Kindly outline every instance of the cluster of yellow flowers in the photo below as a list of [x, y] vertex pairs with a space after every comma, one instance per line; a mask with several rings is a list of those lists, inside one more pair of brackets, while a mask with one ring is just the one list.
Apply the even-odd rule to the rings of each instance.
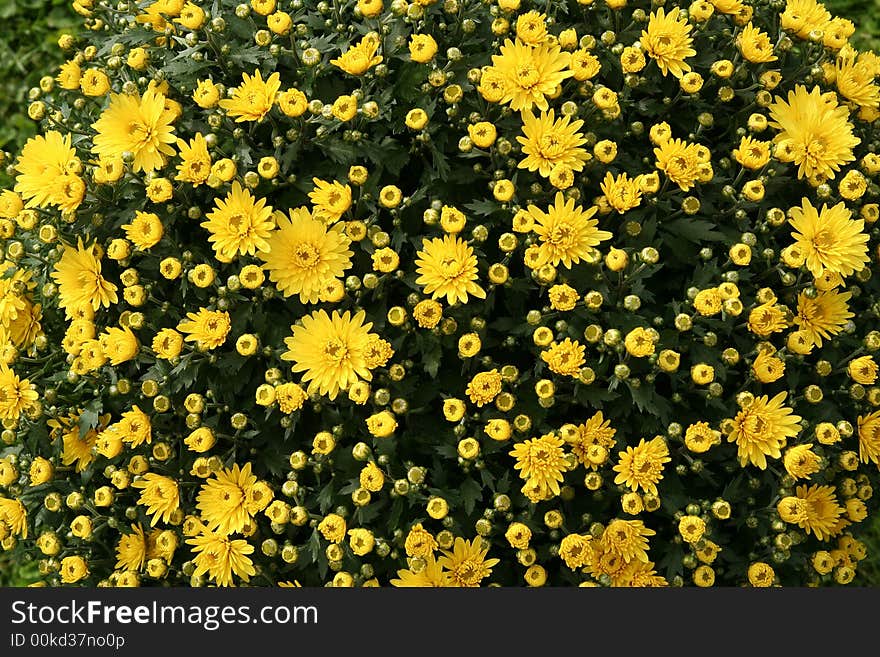
[[342, 0], [156, 1], [75, 0], [86, 30], [58, 41], [70, 59], [31, 92], [28, 113], [40, 130], [7, 164], [14, 184], [0, 193], [0, 420], [0, 546], [39, 562], [40, 584], [148, 585], [517, 586], [810, 585], [851, 583], [867, 550], [857, 536], [872, 507], [880, 468], [878, 228], [880, 57], [849, 45], [855, 26], [814, 0], [569, 0]]

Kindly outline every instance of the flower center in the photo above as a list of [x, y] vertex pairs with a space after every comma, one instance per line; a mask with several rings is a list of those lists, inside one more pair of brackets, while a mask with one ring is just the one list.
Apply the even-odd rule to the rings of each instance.
[[330, 340], [325, 344], [324, 351], [324, 355], [332, 362], [336, 364], [340, 363], [348, 357], [348, 349], [345, 343], [338, 339], [335, 338]]
[[320, 255], [319, 251], [314, 245], [308, 244], [300, 244], [294, 251], [294, 264], [299, 267], [309, 269], [315, 267], [318, 263], [320, 259]]

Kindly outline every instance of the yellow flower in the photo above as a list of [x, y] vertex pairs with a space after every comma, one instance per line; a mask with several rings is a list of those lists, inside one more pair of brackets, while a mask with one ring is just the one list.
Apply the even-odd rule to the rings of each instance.
[[835, 63], [834, 69], [834, 82], [839, 93], [845, 98], [863, 108], [877, 108], [880, 104], [880, 88], [874, 83], [876, 71], [868, 61], [858, 56], [857, 52], [852, 49], [847, 52], [841, 51]]
[[495, 143], [497, 136], [497, 130], [494, 124], [486, 121], [481, 121], [476, 123], [468, 125], [468, 134], [475, 145], [479, 148], [489, 148]]
[[805, 332], [814, 346], [821, 347], [823, 339], [828, 339], [842, 331], [848, 320], [855, 316], [849, 309], [847, 303], [851, 296], [850, 292], [841, 293], [833, 290], [818, 293], [813, 299], [802, 292], [798, 296], [798, 312], [794, 319], [795, 324], [799, 326], [800, 330]]
[[796, 488], [796, 495], [785, 497], [777, 503], [777, 510], [781, 518], [786, 522], [797, 525], [808, 534], [813, 534], [820, 540], [827, 540], [832, 537], [839, 518], [844, 514], [844, 510], [838, 503], [833, 486], [814, 485], [810, 486], [801, 485]]
[[[472, 378], [467, 387], [466, 392], [471, 402], [480, 407], [492, 402], [501, 391], [502, 377], [496, 368], [489, 371], [478, 373]], [[458, 419], [451, 419], [450, 414], [447, 413], [447, 403], [456, 402], [459, 400], [451, 400], [447, 399], [444, 403], [444, 412], [448, 420], [453, 421], [460, 419], [464, 411], [464, 405], [459, 401], [461, 413], [452, 413]]]
[[563, 447], [564, 440], [552, 433], [548, 433], [538, 438], [532, 438], [516, 444], [510, 453], [517, 461], [513, 468], [520, 471], [520, 477], [542, 492], [541, 498], [548, 497], [547, 493], [560, 495], [560, 485], [568, 468]]
[[691, 144], [676, 138], [668, 138], [653, 150], [656, 159], [655, 166], [660, 170], [664, 172], [669, 180], [678, 185], [682, 191], [688, 191], [699, 179], [699, 171], [700, 159], [698, 153], [699, 145]]
[[142, 570], [146, 562], [147, 546], [147, 539], [140, 524], [131, 524], [132, 532], [121, 535], [116, 547], [116, 568], [131, 571], [138, 571]]
[[602, 534], [601, 540], [604, 551], [619, 558], [628, 563], [634, 561], [648, 562], [647, 550], [648, 546], [647, 538], [656, 534], [654, 530], [645, 527], [643, 522], [639, 520], [629, 520], [613, 519], [606, 527]]
[[452, 586], [448, 575], [434, 557], [430, 556], [425, 560], [425, 564], [423, 568], [417, 572], [411, 570], [403, 569], [397, 571], [397, 578], [389, 580], [389, 583], [395, 587], [447, 587]]
[[126, 327], [109, 327], [98, 338], [105, 356], [113, 365], [117, 365], [135, 358], [139, 351], [139, 344], [136, 337], [130, 328]]
[[637, 179], [630, 179], [627, 173], [622, 173], [615, 177], [611, 172], [607, 172], [605, 177], [600, 187], [609, 205], [616, 211], [621, 214], [640, 205], [642, 200], [640, 187]]
[[469, 294], [481, 299], [486, 297], [485, 291], [478, 285], [477, 260], [472, 248], [463, 240], [453, 235], [446, 235], [442, 238], [422, 239], [422, 250], [417, 252], [416, 271], [419, 275], [415, 282], [422, 286], [425, 294], [430, 294], [434, 300], [444, 297], [450, 305], [460, 302], [467, 303]]
[[176, 140], [181, 160], [177, 167], [178, 173], [174, 180], [189, 182], [195, 187], [205, 182], [210, 174], [212, 163], [211, 158], [208, 152], [206, 140], [200, 132], [188, 143], [182, 139]]
[[566, 116], [556, 119], [552, 108], [548, 113], [542, 111], [537, 118], [531, 111], [522, 111], [521, 116], [523, 121], [522, 136], [517, 136], [517, 140], [521, 145], [525, 158], [519, 162], [518, 167], [538, 172], [542, 177], [548, 177], [555, 166], [564, 166], [574, 171], [581, 171], [590, 156], [581, 146], [586, 143], [586, 138], [578, 131], [583, 125], [583, 120], [571, 121], [571, 117]]
[[122, 225], [122, 229], [126, 231], [126, 236], [139, 250], [146, 250], [157, 244], [161, 239], [164, 233], [163, 223], [155, 213], [148, 213], [140, 211], [136, 211], [135, 216], [130, 223]]
[[595, 249], [602, 241], [612, 238], [612, 233], [597, 228], [598, 221], [592, 217], [598, 212], [595, 206], [585, 210], [580, 206], [575, 206], [575, 199], [566, 199], [560, 191], [555, 194], [554, 205], [549, 206], [546, 212], [533, 205], [528, 206], [528, 211], [535, 222], [534, 229], [541, 241], [536, 261], [530, 265], [534, 270], [548, 263], [554, 266], [561, 264], [568, 268], [595, 253]]
[[90, 572], [85, 560], [80, 555], [72, 555], [66, 557], [61, 560], [60, 569], [61, 579], [62, 583], [71, 584], [76, 583], [89, 576]]
[[167, 360], [178, 356], [182, 348], [184, 340], [182, 335], [174, 329], [165, 328], [158, 331], [152, 342], [151, 347], [155, 353], [157, 358], [161, 358]]
[[[861, 462], [866, 463], [870, 461], [880, 466], [880, 411], [876, 411], [866, 416], [859, 416], [857, 421], [859, 442], [859, 454]], [[822, 444], [830, 444], [837, 441], [835, 440], [826, 439]], [[831, 429], [836, 429], [830, 424]]]
[[597, 57], [587, 49], [578, 49], [571, 53], [571, 57], [568, 65], [574, 79], [578, 81], [583, 81], [591, 79], [600, 73], [601, 65]]
[[733, 150], [732, 154], [737, 162], [747, 169], [754, 170], [760, 169], [768, 163], [770, 158], [770, 143], [765, 141], [756, 140], [750, 136], [746, 135], [742, 137], [738, 148]]
[[[377, 466], [375, 462], [370, 461], [361, 471], [359, 475], [359, 483], [365, 489], [371, 492], [377, 492], [383, 489], [385, 481], [385, 476], [381, 469]], [[409, 555], [409, 549], [407, 551]]]
[[647, 27], [642, 31], [640, 41], [642, 48], [648, 56], [655, 60], [664, 76], [669, 73], [678, 78], [691, 69], [690, 65], [685, 62], [686, 58], [696, 55], [696, 51], [691, 47], [693, 40], [689, 35], [692, 28], [686, 19], [680, 14], [680, 10], [677, 6], [668, 13], [661, 7], [651, 13]]
[[398, 425], [395, 417], [390, 411], [384, 410], [369, 416], [366, 420], [366, 426], [371, 435], [378, 438], [384, 438], [393, 434]]
[[222, 345], [225, 341], [231, 326], [229, 314], [225, 311], [212, 311], [201, 307], [197, 312], [187, 312], [187, 319], [181, 321], [176, 329], [185, 335], [185, 341], [194, 341], [200, 349], [214, 349]]
[[303, 382], [308, 383], [307, 390], [309, 394], [317, 393], [335, 399], [340, 390], [345, 390], [360, 379], [371, 380], [372, 376], [366, 361], [366, 352], [372, 323], [364, 323], [367, 315], [362, 311], [352, 316], [348, 310], [342, 316], [336, 311], [330, 316], [322, 309], [302, 318], [302, 324], [292, 326], [293, 335], [284, 340], [288, 350], [281, 356], [283, 360], [293, 361], [293, 372], [303, 372]]
[[147, 507], [146, 511], [147, 515], [152, 516], [151, 526], [155, 526], [158, 520], [167, 523], [179, 507], [178, 483], [173, 479], [153, 473], [148, 473], [132, 482], [132, 488], [142, 489], [137, 503]]
[[61, 65], [59, 73], [56, 79], [59, 84], [63, 89], [73, 90], [80, 89], [81, 69], [76, 60], [70, 60]]
[[271, 74], [264, 82], [260, 70], [256, 69], [253, 75], [249, 75], [246, 71], [242, 75], [242, 82], [235, 90], [231, 98], [219, 100], [219, 106], [226, 111], [228, 116], [234, 118], [236, 122], [253, 121], [262, 121], [274, 104], [281, 85], [280, 74], [276, 72]]
[[352, 199], [350, 187], [335, 181], [331, 183], [313, 177], [314, 190], [309, 193], [309, 198], [315, 207], [313, 215], [328, 223], [338, 221], [341, 217], [351, 206]]
[[767, 468], [767, 457], [780, 458], [781, 448], [785, 446], [787, 439], [798, 435], [801, 429], [800, 423], [801, 417], [792, 413], [792, 409], [783, 405], [787, 393], [781, 392], [771, 399], [767, 396], [756, 397], [752, 403], [740, 411], [733, 420], [731, 431], [727, 438], [728, 442], [733, 442], [737, 444], [739, 461], [744, 468], [749, 463], [763, 470]]
[[80, 87], [84, 95], [94, 97], [104, 96], [110, 88], [110, 80], [106, 73], [98, 69], [90, 68], [83, 72], [80, 82]]
[[197, 105], [203, 109], [210, 109], [216, 106], [220, 98], [220, 91], [217, 85], [211, 80], [199, 80], [193, 93], [193, 98]]
[[570, 338], [566, 338], [561, 342], [553, 342], [548, 349], [542, 351], [541, 356], [542, 360], [548, 364], [549, 369], [555, 373], [566, 376], [577, 377], [585, 361], [584, 355], [585, 347], [576, 341], [572, 341]]
[[331, 107], [333, 116], [343, 122], [351, 120], [357, 113], [358, 102], [356, 97], [352, 95], [340, 95], [333, 103]]
[[247, 462], [243, 468], [236, 464], [229, 468], [224, 468], [214, 473], [214, 477], [206, 481], [201, 487], [197, 497], [197, 507], [209, 529], [225, 536], [242, 530], [247, 523], [251, 521], [251, 514], [248, 509], [248, 497], [258, 478], [251, 473], [251, 464]]
[[848, 276], [863, 269], [870, 261], [867, 244], [869, 239], [862, 219], [852, 219], [850, 210], [842, 202], [830, 208], [824, 203], [820, 211], [814, 207], [807, 198], [803, 198], [801, 207], [796, 206], [791, 209], [789, 222], [793, 228], [792, 238], [805, 256], [807, 267], [815, 277], [821, 277], [826, 270], [844, 276]]
[[655, 352], [655, 348], [654, 337], [651, 331], [641, 327], [637, 327], [629, 332], [624, 339], [624, 344], [627, 351], [630, 355], [639, 358], [649, 356]]
[[818, 456], [811, 449], [813, 443], [808, 443], [795, 446], [787, 449], [783, 457], [783, 464], [787, 473], [796, 479], [805, 479], [821, 470], [821, 462]]
[[192, 451], [196, 453], [204, 453], [211, 449], [216, 444], [216, 436], [213, 430], [208, 427], [199, 427], [191, 432], [183, 441], [186, 446]]
[[5, 523], [12, 535], [26, 539], [28, 535], [27, 514], [27, 509], [21, 501], [16, 499], [0, 498], [0, 522]]
[[88, 307], [94, 310], [117, 303], [118, 299], [116, 294], [117, 286], [105, 280], [101, 274], [101, 260], [95, 253], [96, 243], [87, 248], [83, 246], [82, 238], [78, 237], [77, 247], [66, 245], [62, 246], [62, 254], [50, 276], [59, 286], [59, 307], [63, 308], [69, 316], [80, 307]]
[[347, 525], [345, 519], [334, 513], [330, 513], [322, 519], [317, 528], [324, 538], [332, 543], [341, 543], [346, 535]]
[[378, 36], [374, 33], [369, 33], [363, 37], [357, 45], [351, 47], [338, 58], [331, 60], [330, 63], [352, 75], [359, 76], [365, 74], [369, 69], [383, 61], [383, 57], [375, 55], [380, 43]]
[[410, 54], [412, 60], [418, 63], [427, 63], [431, 61], [436, 54], [438, 47], [436, 42], [432, 36], [427, 34], [412, 34], [408, 46]]
[[870, 354], [853, 359], [847, 364], [847, 371], [850, 377], [856, 382], [863, 385], [872, 385], [876, 382], [878, 373], [878, 366]]
[[187, 543], [193, 547], [195, 569], [192, 575], [199, 576], [206, 574], [220, 586], [228, 587], [233, 585], [233, 576], [237, 576], [246, 582], [257, 573], [248, 555], [254, 553], [254, 547], [243, 539], [232, 539], [220, 532], [214, 532], [204, 527], [197, 536], [187, 539]]
[[774, 382], [783, 376], [785, 369], [785, 365], [784, 361], [774, 356], [768, 350], [760, 350], [752, 364], [752, 371], [754, 375], [760, 382], [765, 384]]
[[25, 143], [15, 166], [17, 173], [14, 189], [26, 202], [26, 207], [44, 207], [54, 204], [64, 211], [72, 211], [78, 207], [85, 193], [85, 185], [81, 178], [75, 173], [81, 166], [71, 143], [71, 134], [64, 135], [54, 130], [31, 138]]
[[712, 430], [709, 424], [705, 422], [699, 422], [689, 425], [685, 433], [685, 445], [690, 451], [698, 454], [707, 452], [713, 445], [719, 442], [718, 437], [718, 432]]
[[640, 490], [654, 495], [658, 494], [657, 484], [663, 478], [663, 466], [671, 460], [666, 442], [662, 437], [658, 436], [647, 442], [642, 438], [636, 447], [627, 447], [625, 451], [619, 453], [619, 461], [612, 469], [618, 473], [614, 480], [614, 484], [622, 484], [634, 491]]
[[269, 272], [269, 277], [285, 296], [298, 295], [301, 303], [318, 303], [321, 291], [331, 279], [340, 278], [351, 265], [350, 241], [346, 235], [344, 225], [339, 223], [328, 227], [322, 222], [313, 218], [306, 207], [290, 210], [289, 219], [279, 212], [275, 214], [277, 229], [270, 232], [265, 240], [266, 244], [256, 255], [264, 261], [263, 268]]
[[154, 88], [145, 90], [142, 96], [123, 94], [111, 94], [109, 104], [92, 127], [97, 133], [94, 138], [92, 152], [103, 158], [121, 157], [126, 153], [133, 154], [132, 171], [150, 172], [164, 167], [168, 158], [174, 154], [173, 145], [176, 141], [173, 124], [176, 114], [165, 106], [166, 97]]
[[445, 570], [451, 586], [466, 587], [478, 587], [483, 579], [491, 575], [492, 567], [501, 561], [496, 558], [486, 559], [488, 548], [482, 548], [482, 539], [478, 537], [469, 542], [461, 537], [456, 537], [454, 542], [452, 551], [443, 550], [443, 556], [438, 560], [438, 564]]
[[852, 149], [862, 141], [853, 134], [853, 125], [848, 121], [849, 109], [844, 105], [839, 105], [833, 92], [825, 93], [817, 86], [810, 91], [803, 85], [797, 85], [787, 96], [787, 101], [778, 96], [769, 108], [771, 120], [770, 126], [781, 131], [774, 137], [775, 157], [784, 162], [794, 162], [798, 167], [798, 178], [812, 178], [818, 175], [833, 179], [841, 166], [855, 159]]
[[21, 414], [35, 404], [39, 400], [39, 395], [28, 379], [21, 379], [4, 363], [0, 361], [0, 419], [17, 421]]
[[764, 63], [776, 61], [777, 57], [773, 53], [773, 46], [768, 35], [749, 22], [742, 30], [737, 37], [736, 44], [742, 55], [746, 60], [752, 63]]
[[268, 206], [265, 199], [256, 199], [236, 181], [226, 198], [217, 200], [214, 209], [206, 215], [206, 220], [199, 224], [211, 234], [208, 240], [212, 245], [219, 260], [226, 263], [238, 255], [248, 254], [252, 255], [258, 250], [268, 250], [267, 239], [274, 226], [272, 206]]
[[[543, 43], [538, 46], [531, 46], [519, 40], [513, 41], [507, 38], [500, 48], [500, 54], [492, 55], [492, 65], [490, 69], [501, 78], [502, 94], [497, 102], [508, 103], [513, 111], [530, 110], [533, 105], [539, 110], [546, 111], [549, 106], [547, 99], [564, 80], [574, 74], [567, 68], [571, 58], [570, 54], [561, 50], [558, 45]], [[483, 76], [492, 75], [486, 71]]]
[[775, 301], [760, 304], [750, 312], [747, 324], [750, 331], [761, 337], [765, 338], [775, 332], [781, 331], [788, 327], [788, 323], [785, 318], [785, 314], [782, 309], [778, 306]]

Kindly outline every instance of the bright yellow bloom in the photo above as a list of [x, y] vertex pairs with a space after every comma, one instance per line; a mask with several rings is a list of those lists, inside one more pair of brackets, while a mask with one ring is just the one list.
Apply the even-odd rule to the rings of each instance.
[[808, 39], [811, 31], [825, 29], [831, 20], [831, 15], [822, 3], [815, 0], [787, 0], [785, 9], [780, 16], [780, 24], [783, 29], [794, 32], [802, 39]]
[[656, 158], [655, 166], [666, 174], [670, 181], [678, 185], [682, 191], [688, 191], [700, 178], [699, 166], [701, 161], [698, 154], [699, 146], [695, 144], [691, 144], [676, 138], [671, 138], [661, 143], [658, 147], [654, 148], [654, 154]]
[[274, 104], [281, 85], [280, 74], [276, 72], [272, 74], [264, 81], [258, 68], [252, 76], [245, 72], [242, 76], [242, 82], [235, 90], [231, 98], [219, 100], [219, 106], [226, 111], [228, 116], [234, 118], [236, 122], [253, 121], [262, 121]]
[[516, 444], [510, 453], [517, 461], [513, 468], [520, 471], [520, 477], [542, 492], [541, 498], [549, 497], [549, 493], [560, 495], [560, 485], [568, 468], [563, 447], [564, 440], [552, 433], [548, 433], [538, 438], [532, 438]]
[[857, 51], [849, 49], [839, 54], [834, 67], [834, 82], [839, 93], [848, 100], [855, 103], [860, 107], [877, 109], [880, 104], [880, 89], [875, 82], [877, 72], [870, 62], [858, 56]]
[[197, 312], [187, 312], [187, 320], [183, 320], [177, 325], [177, 330], [185, 335], [185, 341], [194, 341], [200, 349], [215, 349], [224, 343], [231, 327], [229, 314], [225, 311], [212, 311], [201, 307]]
[[750, 463], [763, 470], [767, 468], [767, 457], [780, 458], [781, 448], [785, 446], [787, 439], [798, 435], [801, 429], [800, 422], [802, 418], [792, 413], [792, 409], [783, 405], [787, 393], [781, 392], [771, 399], [767, 396], [758, 397], [748, 406], [740, 411], [733, 420], [733, 426], [727, 440], [737, 444], [739, 460], [743, 467]]
[[168, 523], [171, 517], [179, 507], [178, 483], [173, 479], [153, 473], [148, 473], [132, 482], [132, 488], [142, 489], [137, 503], [147, 507], [146, 514], [152, 517], [150, 525], [155, 526], [159, 520]]
[[136, 172], [140, 171], [149, 172], [164, 167], [168, 158], [174, 154], [173, 145], [176, 141], [173, 124], [176, 117], [174, 112], [166, 107], [166, 98], [153, 87], [145, 91], [142, 96], [123, 94], [111, 94], [109, 104], [92, 127], [97, 133], [93, 140], [92, 152], [103, 158], [121, 157], [126, 153], [133, 154], [132, 169]]
[[61, 258], [56, 262], [51, 278], [58, 284], [59, 306], [65, 310], [70, 317], [78, 308], [87, 307], [95, 311], [102, 307], [107, 307], [118, 302], [116, 285], [105, 280], [101, 274], [101, 261], [95, 254], [95, 243], [86, 249], [79, 237], [77, 247], [63, 245]]
[[147, 541], [142, 527], [139, 523], [131, 525], [132, 532], [121, 535], [116, 547], [116, 568], [136, 572], [142, 570], [146, 562], [147, 548]]
[[544, 43], [539, 46], [531, 46], [519, 40], [513, 41], [507, 38], [500, 48], [500, 54], [492, 55], [492, 73], [485, 71], [484, 76], [499, 75], [502, 85], [502, 94], [497, 102], [508, 103], [513, 111], [528, 110], [534, 105], [539, 110], [546, 111], [549, 107], [547, 99], [564, 80], [574, 74], [567, 68], [571, 58], [570, 54], [561, 50], [558, 45]]
[[486, 297], [486, 293], [478, 284], [477, 258], [472, 247], [459, 237], [447, 234], [442, 238], [422, 239], [422, 250], [417, 252], [416, 271], [419, 275], [415, 282], [423, 287], [424, 293], [432, 296], [434, 300], [445, 297], [448, 304], [467, 303], [469, 294], [481, 299]]
[[777, 503], [777, 510], [782, 520], [789, 523], [796, 524], [808, 534], [813, 534], [820, 540], [827, 540], [832, 537], [839, 518], [846, 512], [838, 503], [833, 486], [814, 485], [810, 486], [801, 485], [796, 488], [796, 495], [785, 497]]
[[737, 37], [737, 46], [745, 59], [752, 63], [765, 63], [775, 61], [778, 59], [773, 53], [773, 46], [770, 40], [769, 35], [759, 29], [749, 22], [742, 30]]
[[36, 403], [39, 397], [38, 393], [32, 386], [28, 379], [21, 379], [4, 363], [0, 361], [0, 419], [17, 421], [21, 414]]
[[616, 211], [621, 214], [640, 205], [642, 200], [641, 192], [638, 179], [630, 179], [626, 172], [622, 173], [615, 177], [611, 172], [607, 172], [605, 177], [600, 187], [609, 205]]
[[[872, 462], [877, 465], [880, 465], [880, 411], [876, 411], [865, 416], [859, 416], [857, 420], [859, 443], [859, 449], [860, 461], [863, 463]], [[831, 444], [827, 439], [824, 444]], [[834, 425], [830, 425], [833, 430]]]
[[257, 573], [248, 555], [254, 553], [254, 547], [243, 539], [232, 539], [220, 532], [215, 532], [205, 528], [197, 536], [187, 539], [187, 543], [193, 546], [192, 552], [196, 555], [193, 559], [195, 566], [194, 577], [206, 574], [220, 586], [228, 587], [234, 585], [234, 575], [246, 582]]
[[352, 201], [351, 188], [336, 181], [329, 183], [317, 178], [312, 178], [315, 188], [309, 193], [309, 197], [314, 206], [313, 216], [328, 223], [337, 222], [351, 206]]
[[479, 536], [470, 542], [461, 537], [456, 537], [454, 542], [452, 551], [444, 550], [443, 555], [437, 562], [446, 572], [446, 576], [449, 581], [449, 586], [466, 587], [478, 587], [483, 579], [491, 575], [492, 569], [500, 560], [496, 558], [486, 559], [488, 548], [482, 548], [482, 540]]
[[521, 145], [525, 158], [519, 162], [518, 167], [538, 172], [542, 177], [548, 177], [555, 166], [565, 166], [574, 171], [582, 171], [585, 163], [590, 157], [586, 150], [579, 147], [586, 143], [586, 138], [578, 131], [583, 125], [583, 120], [572, 121], [568, 115], [555, 120], [554, 110], [550, 109], [549, 113], [542, 111], [537, 118], [531, 111], [524, 110], [521, 114], [523, 122], [523, 136], [517, 136], [517, 140]]
[[[502, 377], [496, 368], [492, 370], [478, 373], [471, 380], [466, 388], [466, 392], [471, 402], [480, 407], [492, 402], [501, 391], [502, 383]], [[451, 416], [447, 412], [447, 405], [451, 406], [454, 400], [447, 399], [444, 403], [444, 412], [450, 421], [456, 421], [461, 418], [465, 410], [463, 403], [458, 402], [461, 414], [455, 413]]]
[[23, 148], [15, 166], [17, 173], [14, 189], [26, 202], [26, 207], [45, 207], [56, 204], [62, 211], [71, 211], [77, 208], [83, 199], [85, 191], [85, 183], [76, 173], [81, 166], [71, 143], [71, 134], [63, 135], [56, 131], [49, 131], [44, 135], [38, 135], [29, 139]]
[[843, 165], [854, 160], [853, 148], [862, 141], [853, 134], [853, 125], [848, 121], [849, 111], [847, 107], [839, 104], [833, 92], [823, 93], [818, 85], [809, 91], [801, 84], [787, 94], [787, 101], [778, 96], [769, 108], [770, 126], [780, 131], [773, 140], [776, 145], [775, 156], [783, 162], [794, 162], [798, 167], [798, 178], [812, 178], [818, 175], [833, 179]]
[[656, 437], [649, 441], [642, 439], [636, 447], [627, 447], [625, 451], [619, 453], [619, 461], [612, 469], [618, 473], [614, 480], [614, 484], [622, 484], [634, 491], [640, 490], [654, 495], [658, 495], [657, 484], [663, 478], [663, 466], [671, 460], [665, 440], [661, 437]]
[[732, 154], [737, 162], [747, 169], [754, 170], [760, 169], [768, 163], [770, 158], [770, 143], [765, 141], [756, 140], [750, 136], [746, 135], [742, 137], [738, 148], [733, 150]]
[[135, 216], [130, 223], [122, 225], [122, 229], [126, 231], [126, 236], [139, 250], [146, 250], [157, 244], [161, 239], [164, 233], [164, 228], [162, 223], [158, 216], [154, 213], [149, 213], [140, 211], [136, 211]]
[[26, 539], [28, 535], [27, 514], [27, 509], [21, 501], [16, 499], [0, 498], [0, 521], [6, 524], [10, 532], [15, 536], [19, 536], [23, 539]]
[[648, 546], [647, 538], [656, 534], [654, 530], [645, 527], [643, 522], [639, 520], [629, 520], [613, 519], [606, 527], [601, 538], [602, 546], [606, 552], [618, 557], [625, 562], [637, 561], [648, 562], [647, 550]]
[[822, 346], [823, 339], [827, 339], [841, 332], [849, 319], [855, 316], [849, 309], [847, 302], [851, 297], [851, 292], [838, 292], [834, 290], [819, 292], [813, 299], [803, 292], [798, 295], [797, 314], [794, 319], [800, 330], [806, 332], [813, 345], [818, 347]]
[[277, 229], [270, 232], [265, 240], [266, 246], [256, 254], [264, 263], [262, 268], [269, 272], [269, 277], [285, 296], [299, 295], [300, 303], [317, 303], [321, 292], [331, 279], [340, 279], [351, 265], [350, 241], [346, 234], [344, 223], [338, 223], [328, 227], [325, 223], [314, 218], [306, 207], [290, 210], [289, 219], [280, 212], [275, 213]]
[[201, 487], [197, 497], [197, 507], [209, 529], [225, 536], [242, 530], [253, 517], [248, 508], [250, 495], [257, 481], [257, 477], [251, 473], [251, 463], [246, 463], [244, 467], [234, 464], [230, 470], [226, 468], [214, 473], [214, 477], [207, 480]]
[[878, 365], [871, 355], [866, 355], [854, 359], [849, 362], [847, 366], [847, 371], [850, 377], [856, 382], [863, 385], [872, 385], [876, 382], [878, 375]]
[[365, 323], [366, 314], [362, 311], [352, 316], [348, 310], [341, 316], [337, 310], [330, 316], [322, 309], [302, 318], [302, 324], [292, 326], [293, 335], [284, 340], [288, 349], [280, 358], [293, 362], [293, 372], [303, 372], [303, 382], [308, 384], [307, 389], [310, 395], [316, 393], [335, 399], [340, 390], [345, 390], [360, 379], [371, 380], [372, 376], [366, 361], [366, 351], [370, 336], [371, 323]]
[[580, 206], [575, 206], [574, 199], [566, 199], [560, 191], [555, 194], [554, 205], [549, 206], [546, 212], [533, 205], [527, 207], [535, 222], [534, 230], [541, 240], [537, 261], [529, 265], [534, 269], [548, 263], [555, 266], [561, 263], [567, 268], [586, 259], [595, 252], [595, 248], [603, 241], [612, 238], [612, 233], [597, 228], [598, 221], [592, 217], [597, 213], [597, 207], [591, 207], [585, 210]]
[[789, 222], [793, 228], [792, 238], [805, 256], [807, 267], [815, 277], [821, 277], [826, 270], [846, 277], [860, 270], [870, 262], [867, 245], [869, 237], [865, 231], [864, 219], [852, 219], [850, 210], [842, 202], [830, 208], [824, 203], [820, 211], [813, 206], [808, 198], [803, 198], [801, 207], [796, 206], [791, 209]]
[[568, 338], [560, 342], [553, 342], [548, 349], [542, 351], [541, 356], [542, 360], [547, 363], [550, 370], [557, 374], [565, 376], [577, 377], [585, 361], [585, 346]]
[[821, 465], [820, 458], [811, 449], [812, 443], [797, 445], [787, 449], [783, 457], [783, 464], [788, 474], [797, 479], [804, 479], [808, 478], [821, 470]]
[[252, 255], [258, 250], [268, 250], [267, 238], [274, 227], [272, 206], [268, 206], [265, 199], [257, 199], [236, 181], [225, 199], [218, 199], [213, 210], [206, 215], [206, 220], [199, 224], [210, 233], [209, 239], [220, 262], [227, 262], [237, 256], [247, 254]]
[[359, 76], [365, 74], [369, 69], [383, 61], [383, 57], [375, 55], [380, 45], [379, 37], [374, 33], [369, 33], [361, 39], [357, 45], [351, 47], [343, 54], [338, 58], [331, 60], [330, 63], [338, 67], [344, 71], [352, 75]]
[[211, 172], [212, 161], [207, 149], [207, 143], [202, 133], [198, 133], [188, 143], [182, 139], [176, 140], [181, 160], [177, 167], [178, 173], [174, 179], [191, 183], [195, 188], [206, 181]]
[[687, 19], [681, 16], [680, 10], [677, 6], [667, 13], [661, 6], [655, 11], [651, 13], [647, 27], [642, 32], [640, 41], [642, 48], [647, 55], [655, 60], [664, 76], [670, 73], [677, 78], [681, 78], [684, 73], [691, 70], [690, 65], [685, 62], [686, 58], [696, 55], [696, 51], [691, 47], [693, 39], [689, 36], [692, 28]]

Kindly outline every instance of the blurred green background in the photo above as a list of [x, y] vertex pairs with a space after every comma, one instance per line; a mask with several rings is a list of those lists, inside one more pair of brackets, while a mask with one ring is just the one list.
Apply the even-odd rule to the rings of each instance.
[[[0, 0], [0, 108], [0, 149], [14, 158], [27, 139], [34, 134], [34, 124], [26, 115], [28, 89], [38, 85], [41, 77], [48, 74], [57, 75], [57, 67], [65, 60], [57, 44], [58, 36], [67, 31], [76, 30], [82, 19], [72, 9], [69, 0]], [[880, 0], [827, 0], [825, 4], [833, 14], [848, 18], [856, 24], [857, 31], [852, 43], [859, 49], [873, 49], [880, 53]], [[878, 517], [863, 538], [868, 544], [868, 558], [860, 564], [855, 584], [866, 586], [880, 586], [880, 517]], [[8, 554], [0, 552], [0, 586], [22, 586], [37, 580], [36, 564], [21, 564], [13, 562]], [[0, 186], [8, 184], [9, 180], [0, 167]]]

